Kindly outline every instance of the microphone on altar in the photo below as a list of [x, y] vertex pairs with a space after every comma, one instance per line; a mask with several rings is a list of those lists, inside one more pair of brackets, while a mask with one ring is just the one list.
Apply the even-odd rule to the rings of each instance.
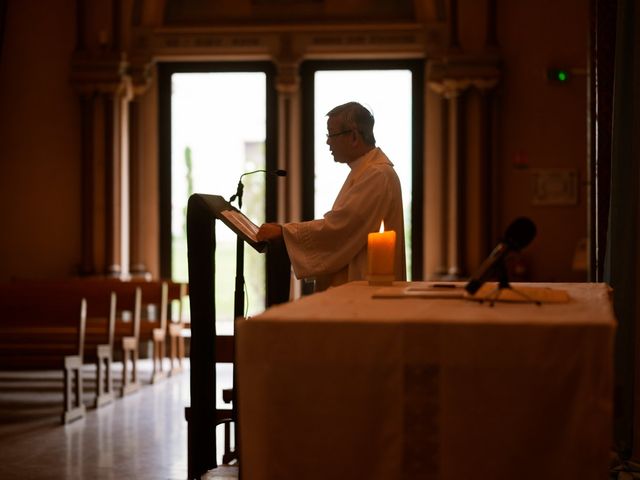
[[[465, 287], [468, 292], [473, 295], [479, 290], [481, 286], [491, 278], [496, 273], [502, 277], [506, 275], [506, 269], [504, 261], [507, 254], [513, 251], [518, 252], [532, 241], [536, 234], [536, 226], [529, 218], [523, 217], [519, 217], [508, 226], [502, 239], [487, 258], [473, 275]], [[501, 288], [507, 288], [508, 282], [507, 278], [500, 278]]]
[[242, 206], [242, 199], [244, 187], [242, 180], [244, 176], [260, 172], [264, 172], [268, 175], [273, 175], [283, 177], [287, 176], [286, 170], [280, 170], [282, 169], [274, 170], [259, 169], [252, 171], [244, 173], [240, 176], [237, 188], [236, 193], [230, 197], [229, 202], [230, 203], [237, 199], [238, 201], [238, 208], [240, 209]]

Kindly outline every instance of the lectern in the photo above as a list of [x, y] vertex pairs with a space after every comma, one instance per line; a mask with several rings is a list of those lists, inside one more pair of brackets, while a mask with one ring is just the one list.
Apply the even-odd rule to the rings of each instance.
[[[190, 383], [191, 405], [185, 411], [188, 427], [188, 478], [195, 479], [216, 467], [216, 441], [215, 426], [222, 421], [216, 408], [216, 363], [215, 252], [216, 246], [215, 221], [220, 220], [237, 234], [239, 247], [236, 277], [243, 278], [242, 246], [245, 242], [258, 251], [266, 253], [267, 275], [267, 306], [289, 300], [290, 264], [283, 242], [262, 243], [254, 241], [229, 218], [240, 212], [219, 195], [193, 194], [189, 199], [187, 207], [187, 244], [191, 324], [190, 367]], [[234, 401], [232, 413], [235, 417], [236, 406]], [[224, 282], [232, 279], [219, 279]], [[236, 315], [238, 306], [236, 301]]]

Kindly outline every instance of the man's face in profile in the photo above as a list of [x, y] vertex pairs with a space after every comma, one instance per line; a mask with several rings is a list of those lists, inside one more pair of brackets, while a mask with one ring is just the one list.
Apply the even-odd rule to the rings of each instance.
[[335, 162], [342, 163], [348, 163], [352, 160], [351, 149], [351, 144], [353, 133], [353, 131], [349, 129], [345, 129], [343, 123], [339, 117], [330, 117], [327, 121], [327, 144], [333, 157]]

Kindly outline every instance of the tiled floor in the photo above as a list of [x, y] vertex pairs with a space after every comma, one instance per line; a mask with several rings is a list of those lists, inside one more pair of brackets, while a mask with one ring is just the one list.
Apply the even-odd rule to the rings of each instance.
[[[153, 385], [145, 381], [140, 391], [99, 409], [88, 408], [86, 418], [64, 426], [60, 424], [62, 397], [61, 389], [62, 375], [57, 372], [31, 372], [28, 376], [23, 373], [0, 372], [0, 479], [113, 479], [162, 480], [187, 478], [187, 425], [184, 419], [184, 407], [189, 405], [189, 369], [182, 373]], [[207, 480], [233, 478], [234, 470], [225, 469], [214, 475], [208, 475]], [[224, 385], [230, 379], [230, 370], [224, 368], [217, 372]], [[142, 378], [147, 378], [148, 365], [143, 362]], [[88, 405], [92, 400], [90, 392], [85, 401]]]

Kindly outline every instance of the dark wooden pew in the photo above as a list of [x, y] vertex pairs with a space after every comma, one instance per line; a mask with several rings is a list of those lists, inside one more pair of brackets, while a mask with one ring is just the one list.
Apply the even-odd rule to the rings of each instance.
[[[166, 376], [163, 361], [166, 355], [167, 331], [171, 340], [171, 364], [172, 372], [180, 371], [175, 365], [181, 362], [184, 355], [184, 347], [182, 341], [182, 322], [168, 322], [171, 300], [183, 299], [186, 295], [186, 284], [158, 281], [122, 280], [100, 277], [40, 280], [22, 280], [0, 284], [0, 289], [10, 288], [13, 294], [27, 301], [34, 291], [47, 290], [49, 294], [71, 298], [86, 298], [88, 312], [86, 320], [83, 363], [96, 363], [96, 408], [114, 400], [112, 365], [114, 358], [114, 348], [121, 356], [123, 364], [122, 396], [137, 391], [140, 387], [137, 364], [141, 342], [149, 341], [152, 345], [153, 370], [150, 382], [154, 382]], [[142, 313], [153, 312], [151, 316]]]
[[[17, 298], [22, 298], [25, 303], [33, 296], [39, 296], [61, 298], [78, 301], [84, 299], [87, 303], [87, 310], [83, 357], [83, 364], [95, 363], [96, 367], [96, 391], [95, 406], [99, 407], [111, 402], [115, 399], [112, 370], [116, 304], [116, 296], [112, 291], [106, 290], [98, 285], [88, 284], [72, 279], [61, 279], [57, 280], [22, 280], [0, 284], [0, 288], [5, 292], [9, 292]], [[49, 326], [52, 322], [45, 315], [43, 319]]]
[[62, 422], [67, 423], [84, 417], [86, 410], [83, 401], [83, 376], [82, 372], [87, 305], [86, 300], [66, 296], [44, 289], [37, 289], [27, 292], [20, 288], [6, 288], [0, 288], [0, 369], [61, 369], [64, 373], [63, 405]]
[[126, 359], [132, 356], [132, 350], [131, 341], [127, 342], [126, 338], [133, 330], [131, 323], [135, 323], [135, 318], [123, 320], [122, 309], [131, 309], [135, 312], [136, 304], [135, 294], [123, 295], [118, 296], [117, 289], [108, 287], [98, 282], [88, 282], [81, 279], [71, 279], [53, 280], [49, 281], [49, 288], [60, 289], [78, 295], [83, 295], [87, 301], [88, 314], [86, 334], [86, 345], [92, 347], [85, 350], [84, 363], [96, 363], [96, 407], [112, 402], [116, 396], [113, 384], [113, 364], [115, 360], [115, 350], [121, 351], [123, 360], [123, 384], [121, 395], [136, 390], [135, 386], [127, 389], [130, 379], [135, 378], [134, 365], [129, 370]]
[[96, 364], [95, 400], [94, 406], [97, 408], [115, 401], [115, 394], [113, 386], [113, 354], [116, 305], [116, 293], [99, 288], [92, 288], [75, 281], [59, 280], [51, 280], [53, 281], [27, 282], [27, 288], [47, 290], [52, 293], [69, 298], [85, 298], [87, 305], [87, 315], [84, 344], [83, 364]]
[[[185, 296], [186, 287], [181, 284], [159, 280], [125, 280], [105, 278], [91, 278], [83, 281], [99, 285], [116, 293], [118, 300], [118, 309], [119, 313], [116, 318], [116, 337], [128, 337], [122, 344], [127, 359], [132, 362], [131, 378], [132, 382], [130, 386], [127, 381], [125, 394], [138, 387], [136, 362], [139, 356], [139, 343], [144, 342], [150, 342], [152, 346], [152, 357], [153, 367], [150, 380], [152, 384], [165, 377], [164, 360], [166, 356], [167, 332], [172, 339], [171, 344], [176, 346], [172, 347], [171, 360], [172, 370], [175, 361], [179, 358], [180, 351], [184, 354], [177, 340], [172, 340], [177, 336], [181, 337], [182, 323], [169, 322], [171, 300], [176, 300]], [[127, 325], [122, 314], [126, 311], [131, 312], [132, 323]], [[138, 290], [140, 299], [136, 300], [132, 296]], [[120, 301], [126, 297], [126, 304]]]
[[25, 292], [32, 292], [36, 289], [47, 290], [61, 295], [86, 298], [88, 310], [84, 359], [84, 363], [97, 363], [96, 407], [108, 403], [114, 399], [112, 365], [114, 358], [114, 351], [121, 354], [123, 365], [123, 373], [121, 394], [125, 395], [137, 391], [140, 386], [137, 373], [141, 293], [135, 287], [113, 279], [69, 277], [58, 279], [25, 279], [7, 283]]
[[140, 324], [142, 301], [142, 294], [141, 289], [132, 284], [115, 279], [98, 277], [71, 279], [67, 281], [86, 291], [99, 292], [115, 296], [115, 308], [111, 314], [114, 319], [114, 325], [109, 339], [113, 349], [120, 353], [123, 364], [121, 394], [123, 396], [137, 391], [140, 387], [137, 364], [139, 356]]
[[[164, 360], [167, 355], [167, 345], [169, 342], [170, 373], [176, 373], [181, 371], [184, 357], [184, 341], [182, 334], [184, 326], [182, 308], [184, 300], [187, 296], [187, 285], [183, 283], [164, 280], [140, 280], [136, 279], [126, 280], [107, 279], [102, 281], [108, 284], [115, 283], [119, 292], [129, 289], [140, 289], [141, 294], [138, 342], [151, 342], [153, 367], [150, 382], [154, 383], [167, 375], [164, 365]], [[174, 301], [179, 302], [177, 320], [173, 321], [171, 317], [171, 305]]]

